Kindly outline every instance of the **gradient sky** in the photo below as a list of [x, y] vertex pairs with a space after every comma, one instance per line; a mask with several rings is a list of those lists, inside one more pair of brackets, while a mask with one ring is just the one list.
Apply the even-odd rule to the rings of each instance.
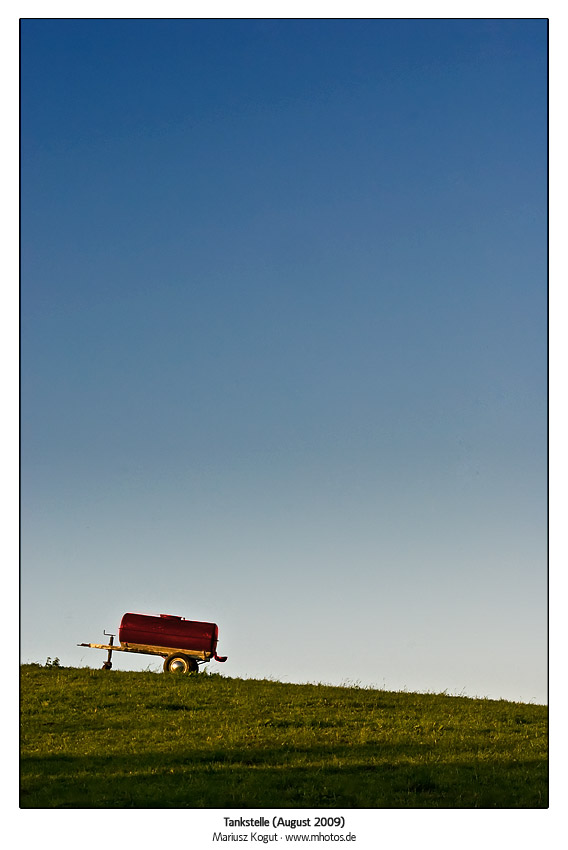
[[[23, 20], [21, 27], [21, 652], [24, 663], [58, 656], [63, 664], [101, 666], [106, 654], [75, 646], [115, 631], [124, 611], [176, 614], [219, 623], [223, 675], [368, 685], [545, 702], [547, 615], [547, 185], [547, 27], [542, 20]], [[116, 669], [161, 669], [151, 657], [115, 654]]]

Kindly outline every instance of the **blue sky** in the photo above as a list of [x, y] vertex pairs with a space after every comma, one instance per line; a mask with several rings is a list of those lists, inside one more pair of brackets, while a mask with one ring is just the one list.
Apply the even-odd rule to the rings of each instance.
[[[21, 311], [22, 487], [21, 660], [101, 666], [104, 654], [75, 646], [116, 630], [123, 612], [172, 613], [219, 623], [224, 674], [438, 691], [544, 702], [546, 698], [546, 462], [547, 298], [546, 21], [534, 20], [26, 20], [22, 22]], [[123, 670], [157, 666], [151, 658], [119, 654], [114, 663]]]

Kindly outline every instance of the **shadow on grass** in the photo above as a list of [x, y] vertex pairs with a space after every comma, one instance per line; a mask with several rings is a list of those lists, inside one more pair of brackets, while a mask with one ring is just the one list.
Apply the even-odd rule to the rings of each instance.
[[404, 752], [400, 745], [367, 745], [283, 749], [193, 750], [183, 754], [162, 752], [142, 755], [74, 756], [53, 754], [47, 757], [26, 757], [21, 760], [22, 808], [420, 808], [544, 808], [548, 806], [547, 763], [542, 759], [516, 761], [495, 753], [481, 758], [454, 758], [450, 754], [425, 750], [421, 758]]

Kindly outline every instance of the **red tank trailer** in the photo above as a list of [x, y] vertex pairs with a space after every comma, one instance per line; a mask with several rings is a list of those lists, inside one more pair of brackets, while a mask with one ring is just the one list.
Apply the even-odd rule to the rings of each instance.
[[115, 635], [103, 632], [111, 638], [109, 644], [82, 643], [78, 645], [108, 650], [108, 657], [102, 669], [111, 669], [112, 665], [111, 657], [113, 650], [163, 656], [164, 660], [164, 670], [168, 672], [178, 671], [187, 673], [197, 671], [199, 663], [205, 663], [213, 659], [223, 663], [227, 658], [218, 656], [216, 651], [218, 639], [218, 626], [213, 623], [189, 620], [177, 615], [154, 615], [126, 613], [122, 618], [119, 628], [119, 645], [114, 644]]

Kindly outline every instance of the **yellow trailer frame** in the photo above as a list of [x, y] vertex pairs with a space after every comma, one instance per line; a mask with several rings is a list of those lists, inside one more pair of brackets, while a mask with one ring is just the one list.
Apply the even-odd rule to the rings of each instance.
[[183, 672], [191, 672], [196, 670], [198, 664], [210, 661], [213, 657], [213, 653], [180, 648], [122, 642], [118, 645], [114, 645], [114, 635], [105, 632], [103, 633], [111, 638], [108, 644], [88, 643], [81, 643], [76, 645], [92, 648], [100, 649], [108, 651], [107, 661], [103, 665], [103, 669], [112, 669], [112, 652], [120, 651], [159, 656], [165, 658], [164, 670], [182, 669], [174, 664], [178, 660], [183, 667], [183, 659], [189, 659], [191, 663], [185, 665]]

